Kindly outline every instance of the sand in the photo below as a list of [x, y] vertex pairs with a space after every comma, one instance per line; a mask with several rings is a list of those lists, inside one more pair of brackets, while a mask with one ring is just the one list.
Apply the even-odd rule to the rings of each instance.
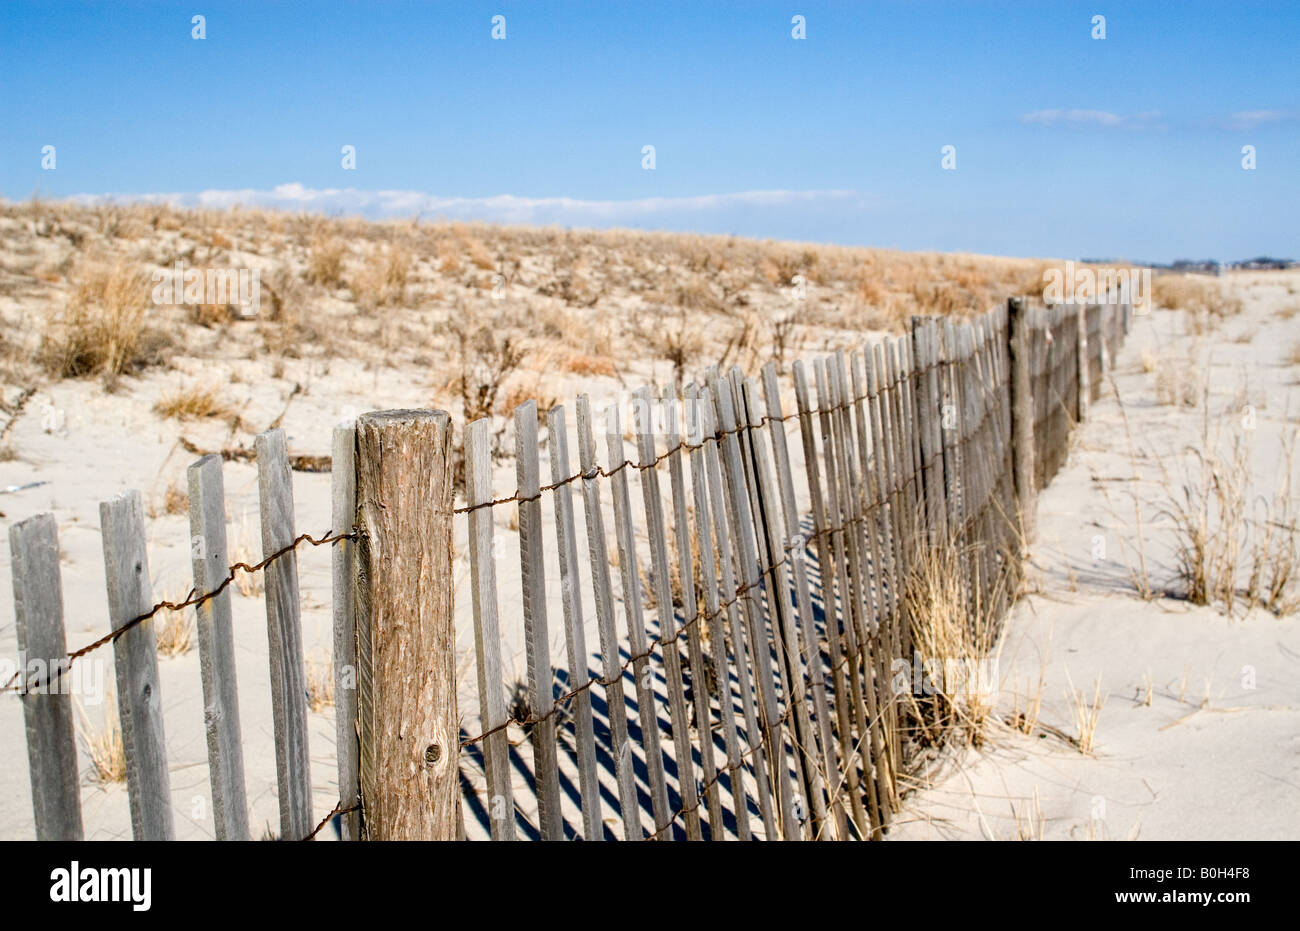
[[[1173, 476], [1186, 448], [1200, 448], [1205, 407], [1159, 405], [1152, 360], [1169, 360], [1209, 385], [1210, 431], [1227, 443], [1236, 432], [1253, 452], [1257, 491], [1267, 493], [1279, 478], [1277, 451], [1283, 423], [1294, 428], [1300, 407], [1300, 383], [1285, 356], [1300, 335], [1300, 325], [1277, 312], [1295, 304], [1299, 277], [1292, 273], [1232, 274], [1230, 287], [1244, 300], [1243, 314], [1202, 335], [1184, 313], [1160, 311], [1138, 318], [1117, 360], [1114, 379], [1123, 408], [1109, 387], [1075, 437], [1069, 461], [1040, 498], [1030, 580], [1039, 591], [1019, 601], [1009, 619], [999, 657], [995, 717], [1007, 718], [1041, 687], [1041, 723], [1061, 733], [1027, 735], [1003, 723], [991, 724], [984, 747], [947, 754], [927, 785], [909, 795], [891, 837], [899, 839], [1297, 839], [1300, 831], [1300, 620], [1256, 609], [1229, 617], [1221, 608], [1198, 606], [1167, 596], [1144, 600], [1135, 591], [1129, 567], [1137, 564], [1138, 534], [1131, 493], [1142, 501], [1143, 538], [1152, 588], [1177, 594], [1170, 523], [1159, 516], [1163, 484], [1154, 457], [1164, 457]], [[1082, 753], [1068, 738], [1079, 737], [1071, 691], [1093, 697], [1099, 681], [1102, 697], [1092, 752]], [[1242, 426], [1245, 405], [1254, 407], [1255, 430]], [[1096, 558], [1096, 538], [1105, 539], [1105, 556]]]

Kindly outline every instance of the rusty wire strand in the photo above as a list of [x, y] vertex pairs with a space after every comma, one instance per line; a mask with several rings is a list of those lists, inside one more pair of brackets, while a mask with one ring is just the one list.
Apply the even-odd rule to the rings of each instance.
[[324, 817], [311, 832], [301, 839], [301, 841], [308, 841], [312, 840], [323, 830], [330, 820], [339, 815], [348, 813], [360, 810], [361, 806], [359, 803], [355, 803], [348, 807], [344, 807], [344, 803], [341, 801], [336, 804], [333, 810]]
[[304, 533], [288, 544], [251, 566], [244, 562], [237, 562], [229, 567], [226, 578], [213, 590], [199, 595], [193, 587], [182, 602], [162, 601], [152, 606], [148, 611], [131, 619], [104, 636], [68, 654], [47, 681], [30, 684], [21, 690], [14, 685], [22, 674], [22, 670], [17, 671], [0, 690], [0, 694], [11, 692], [24, 696], [31, 694], [33, 690], [46, 688], [69, 669], [74, 661], [118, 639], [130, 630], [150, 619], [163, 610], [174, 611], [203, 604], [221, 594], [235, 579], [237, 572], [241, 571], [250, 574], [260, 571], [273, 562], [291, 552], [304, 543], [319, 546], [357, 537], [357, 532], [338, 533], [327, 531], [318, 537]]

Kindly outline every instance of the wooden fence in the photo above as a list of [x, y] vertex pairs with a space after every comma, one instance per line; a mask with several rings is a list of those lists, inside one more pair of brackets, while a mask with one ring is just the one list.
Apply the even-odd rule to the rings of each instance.
[[[79, 838], [82, 826], [70, 695], [53, 685], [80, 657], [112, 644], [134, 836], [154, 840], [174, 836], [152, 617], [162, 610], [196, 608], [212, 801], [218, 839], [249, 838], [229, 588], [238, 571], [264, 571], [281, 837], [309, 838], [335, 817], [344, 838], [879, 838], [888, 830], [916, 738], [912, 669], [923, 658], [911, 585], [937, 550], [955, 554], [951, 581], [974, 612], [1001, 620], [1012, 598], [1037, 493], [1065, 462], [1071, 429], [1086, 412], [1129, 325], [1130, 307], [1032, 307], [1014, 298], [1008, 306], [970, 320], [914, 317], [910, 334], [794, 364], [789, 383], [769, 364], [757, 379], [713, 370], [702, 383], [595, 405], [585, 396], [540, 415], [531, 400], [513, 412], [515, 493], [494, 498], [493, 425], [486, 419], [465, 425], [462, 494], [453, 486], [459, 454], [448, 415], [428, 410], [366, 414], [333, 436], [333, 521], [338, 530], [318, 538], [296, 533], [288, 451], [279, 429], [257, 437], [263, 559], [256, 566], [228, 565], [221, 459], [205, 456], [188, 469], [195, 588], [182, 603], [152, 603], [141, 498], [130, 491], [100, 506], [112, 634], [67, 654], [55, 522], [47, 513], [10, 526], [18, 643], [24, 655], [59, 658], [42, 677], [10, 680], [24, 707], [37, 837]], [[318, 822], [312, 809], [296, 552], [305, 544], [332, 547], [338, 805]], [[458, 682], [453, 599], [456, 525], [463, 520], [469, 567], [476, 679]], [[507, 682], [511, 644], [522, 644], [526, 671], [519, 683]], [[518, 557], [502, 545], [516, 519]], [[565, 643], [558, 666], [551, 631]]]

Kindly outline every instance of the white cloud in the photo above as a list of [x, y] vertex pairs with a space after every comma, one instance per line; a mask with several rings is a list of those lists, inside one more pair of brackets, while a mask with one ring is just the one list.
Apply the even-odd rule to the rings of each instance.
[[1293, 121], [1300, 118], [1300, 114], [1290, 111], [1280, 110], [1255, 110], [1253, 111], [1240, 111], [1232, 114], [1225, 122], [1227, 128], [1235, 130], [1252, 130], [1268, 124]]
[[1130, 129], [1155, 128], [1159, 126], [1160, 111], [1153, 110], [1127, 116], [1107, 111], [1082, 109], [1045, 109], [1022, 114], [1021, 123], [1050, 126], [1062, 125], [1075, 126], [1095, 126], [1107, 128], [1126, 128]]
[[389, 190], [370, 191], [348, 188], [313, 189], [296, 182], [265, 189], [209, 190], [191, 193], [176, 193], [75, 195], [68, 199], [82, 204], [125, 203], [165, 203], [180, 207], [226, 208], [237, 205], [253, 206], [334, 214], [359, 214], [370, 218], [419, 215], [428, 219], [473, 220], [512, 224], [591, 226], [644, 225], [659, 222], [670, 223], [686, 217], [737, 211], [767, 211], [788, 208], [834, 207], [839, 209], [867, 206], [867, 199], [857, 192], [844, 190], [785, 191], [781, 190], [753, 191], [680, 197], [656, 197], [626, 200], [586, 200], [566, 197], [532, 198], [506, 194], [476, 198], [439, 196], [417, 191]]

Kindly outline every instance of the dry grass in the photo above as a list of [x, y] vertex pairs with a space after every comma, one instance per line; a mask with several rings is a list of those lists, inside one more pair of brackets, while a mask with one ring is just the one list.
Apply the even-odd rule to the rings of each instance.
[[90, 780], [100, 783], [125, 783], [127, 778], [125, 751], [114, 694], [111, 690], [106, 692], [104, 712], [104, 726], [100, 728], [93, 725], [80, 702], [74, 695], [74, 703], [80, 722], [79, 733], [91, 762]]
[[462, 406], [464, 424], [493, 414], [502, 385], [524, 360], [526, 353], [511, 336], [500, 336], [497, 330], [488, 324], [476, 325], [458, 325], [455, 329], [460, 356], [460, 374], [456, 381]]
[[1043, 840], [1045, 824], [1045, 818], [1042, 812], [1037, 787], [1035, 786], [1032, 798], [1027, 805], [1018, 810], [1012, 804], [1012, 810], [1016, 826], [1016, 841]]
[[593, 356], [580, 353], [575, 353], [568, 356], [564, 366], [567, 371], [580, 376], [597, 376], [612, 377], [616, 375], [616, 367], [613, 358]]
[[361, 310], [373, 311], [383, 307], [400, 304], [405, 296], [412, 263], [412, 254], [401, 242], [394, 242], [387, 248], [366, 258], [360, 270], [349, 278], [348, 284]]
[[1255, 492], [1248, 444], [1238, 435], [1223, 450], [1216, 437], [1210, 435], [1207, 416], [1203, 427], [1201, 449], [1189, 450], [1181, 475], [1173, 478], [1166, 469], [1161, 515], [1172, 523], [1175, 535], [1176, 572], [1185, 597], [1196, 605], [1220, 604], [1231, 617], [1239, 605], [1246, 607], [1260, 606], [1280, 616], [1300, 609], [1300, 594], [1296, 591], [1300, 570], [1300, 533], [1293, 482], [1296, 440], [1295, 429], [1285, 432], [1281, 457], [1275, 472], [1279, 481], [1269, 495]]
[[[1178, 359], [1160, 358], [1154, 362], [1155, 386], [1156, 402], [1161, 405], [1173, 406], [1195, 407], [1203, 395], [1205, 384], [1201, 368], [1189, 359]], [[1144, 357], [1143, 367], [1146, 368], [1146, 361]]]
[[[519, 228], [460, 223], [372, 222], [244, 209], [228, 212], [151, 206], [101, 207], [30, 203], [0, 205], [0, 232], [17, 255], [38, 255], [20, 278], [0, 269], [0, 287], [21, 287], [43, 321], [39, 348], [25, 333], [3, 345], [4, 360], [39, 365], [53, 379], [99, 373], [113, 379], [165, 358], [169, 345], [157, 342], [164, 331], [186, 353], [200, 358], [360, 357], [383, 366], [456, 354], [459, 328], [490, 321], [497, 341], [523, 347], [544, 339], [561, 362], [571, 355], [573, 373], [606, 376], [651, 340], [679, 375], [718, 360], [751, 370], [771, 359], [784, 363], [805, 342], [843, 342], [843, 334], [877, 327], [900, 333], [910, 313], [970, 313], [986, 309], [1012, 293], [1041, 290], [1044, 262], [969, 255], [941, 255], [678, 234]], [[187, 306], [172, 313], [150, 306], [150, 274], [180, 260], [197, 269], [223, 263], [261, 268], [262, 311], [252, 323], [218, 305]], [[445, 408], [454, 392], [433, 402]], [[805, 299], [795, 303], [796, 281]]]
[[1242, 303], [1239, 299], [1227, 297], [1217, 280], [1194, 275], [1178, 274], [1161, 274], [1154, 277], [1152, 283], [1152, 296], [1155, 304], [1169, 309], [1186, 311], [1199, 331], [1227, 317], [1238, 315], [1242, 309]]
[[332, 657], [327, 655], [322, 658], [309, 658], [305, 665], [308, 707], [315, 713], [335, 704], [335, 691], [334, 670]]
[[146, 327], [146, 313], [151, 304], [150, 278], [144, 269], [119, 260], [113, 263], [90, 262], [79, 271], [76, 285], [63, 308], [52, 315], [45, 329], [39, 351], [39, 361], [49, 375], [60, 378], [99, 375], [111, 384], [120, 376], [134, 371], [155, 360], [162, 341], [156, 330]]
[[988, 604], [976, 601], [964, 591], [963, 570], [969, 556], [954, 545], [941, 543], [926, 547], [909, 575], [904, 592], [904, 611], [912, 632], [914, 646], [929, 669], [932, 694], [910, 696], [922, 743], [938, 744], [952, 735], [970, 747], [982, 744], [986, 725], [992, 709], [994, 683], [989, 664], [995, 662], [993, 651], [1000, 620], [992, 606], [1002, 601], [996, 594], [1006, 588], [1008, 579], [1002, 575], [995, 586], [995, 595]]
[[148, 509], [150, 518], [156, 518], [160, 516], [176, 516], [188, 513], [189, 501], [187, 491], [178, 484], [174, 483], [166, 488], [160, 498], [150, 501]]
[[[246, 513], [241, 519], [237, 541], [231, 551], [232, 564], [239, 563], [254, 565], [259, 561], [258, 552], [254, 547], [247, 522]], [[259, 572], [251, 573], [237, 569], [234, 579], [235, 588], [243, 597], [256, 597], [261, 595], [264, 590], [263, 574]]]
[[1092, 754], [1095, 746], [1096, 732], [1101, 712], [1109, 694], [1101, 693], [1101, 677], [1099, 673], [1096, 679], [1093, 693], [1090, 699], [1085, 691], [1076, 691], [1071, 680], [1068, 696], [1072, 709], [1076, 733], [1076, 744], [1081, 753]]
[[1045, 679], [1045, 666], [1041, 670], [1035, 687], [1030, 688], [1027, 683], [1023, 694], [1018, 684], [1013, 689], [1013, 708], [1009, 723], [1017, 730], [1026, 735], [1033, 735], [1038, 726], [1041, 717], [1042, 701]]
[[154, 405], [154, 411], [161, 416], [183, 420], [213, 418], [230, 416], [230, 410], [219, 398], [214, 388], [202, 386], [191, 386], [162, 397]]
[[311, 242], [305, 278], [310, 283], [332, 288], [343, 286], [344, 261], [348, 250], [345, 242], [335, 236], [319, 235]]
[[[157, 616], [157, 622], [155, 626], [157, 650], [159, 655], [167, 657], [182, 656], [192, 651], [195, 645], [194, 638], [195, 632], [194, 609], [189, 608], [175, 611], [163, 609]], [[178, 603], [184, 600], [184, 592], [179, 598], [168, 594], [162, 600]]]

